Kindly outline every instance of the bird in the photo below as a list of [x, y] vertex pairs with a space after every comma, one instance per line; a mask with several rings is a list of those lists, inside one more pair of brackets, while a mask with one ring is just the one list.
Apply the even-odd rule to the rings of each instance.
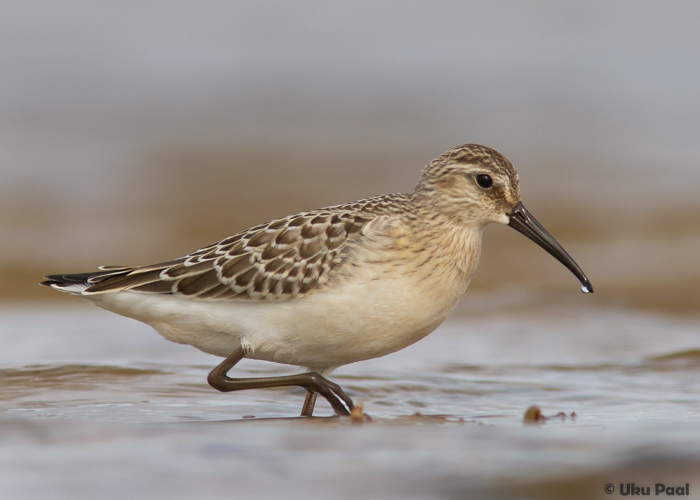
[[[287, 216], [245, 230], [174, 260], [137, 267], [104, 266], [91, 273], [47, 275], [40, 284], [87, 300], [104, 309], [146, 323], [167, 339], [225, 359], [208, 374], [209, 385], [222, 392], [278, 387], [299, 386], [307, 390], [300, 416], [312, 417], [318, 394], [327, 400], [337, 416], [349, 415], [355, 404], [340, 386], [327, 378], [337, 367], [394, 353], [426, 337], [448, 317], [466, 290], [479, 262], [484, 227], [492, 223], [506, 224], [534, 241], [569, 269], [578, 278], [585, 293], [594, 291], [589, 280], [573, 259], [524, 206], [521, 199], [518, 174], [508, 160], [494, 149], [475, 144], [464, 144], [448, 150], [425, 167], [413, 192], [382, 195]], [[304, 372], [289, 376], [234, 378], [228, 372], [244, 357], [306, 368]]]

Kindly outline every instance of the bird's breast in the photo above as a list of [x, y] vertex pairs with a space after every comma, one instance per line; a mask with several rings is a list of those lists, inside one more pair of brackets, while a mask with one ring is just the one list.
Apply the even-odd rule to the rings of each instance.
[[[242, 338], [243, 346], [249, 349], [252, 357], [313, 367], [338, 366], [395, 352], [423, 338], [436, 328], [448, 317], [466, 288], [479, 256], [472, 243], [465, 247], [445, 249], [440, 247], [441, 240], [415, 242], [410, 234], [395, 235], [388, 241], [377, 241], [375, 245], [366, 245], [343, 264], [343, 268], [328, 286], [299, 300], [270, 305], [258, 331], [267, 333], [260, 335], [247, 335]], [[465, 248], [472, 253], [465, 256]]]

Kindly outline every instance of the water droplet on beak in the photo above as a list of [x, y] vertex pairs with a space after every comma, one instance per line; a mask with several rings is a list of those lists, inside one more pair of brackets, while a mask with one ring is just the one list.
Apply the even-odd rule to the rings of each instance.
[[581, 291], [586, 294], [590, 293], [592, 291], [585, 285], [584, 284], [581, 288]]

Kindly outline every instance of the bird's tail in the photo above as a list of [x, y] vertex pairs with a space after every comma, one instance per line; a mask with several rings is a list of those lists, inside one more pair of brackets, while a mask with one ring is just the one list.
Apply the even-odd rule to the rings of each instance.
[[40, 281], [39, 285], [50, 287], [59, 291], [76, 295], [80, 295], [85, 289], [96, 285], [104, 281], [128, 273], [134, 269], [130, 267], [101, 266], [99, 271], [85, 273], [67, 274], [49, 275], [44, 277], [44, 281]]

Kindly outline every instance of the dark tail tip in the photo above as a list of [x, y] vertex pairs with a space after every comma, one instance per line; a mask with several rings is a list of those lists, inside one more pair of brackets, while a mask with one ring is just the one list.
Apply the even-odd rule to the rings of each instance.
[[78, 284], [88, 284], [89, 279], [97, 275], [104, 274], [103, 272], [92, 272], [90, 273], [62, 274], [56, 275], [50, 275], [44, 276], [44, 280], [38, 283], [40, 284], [38, 285], [50, 287], [53, 285], [62, 286], [66, 286]]

